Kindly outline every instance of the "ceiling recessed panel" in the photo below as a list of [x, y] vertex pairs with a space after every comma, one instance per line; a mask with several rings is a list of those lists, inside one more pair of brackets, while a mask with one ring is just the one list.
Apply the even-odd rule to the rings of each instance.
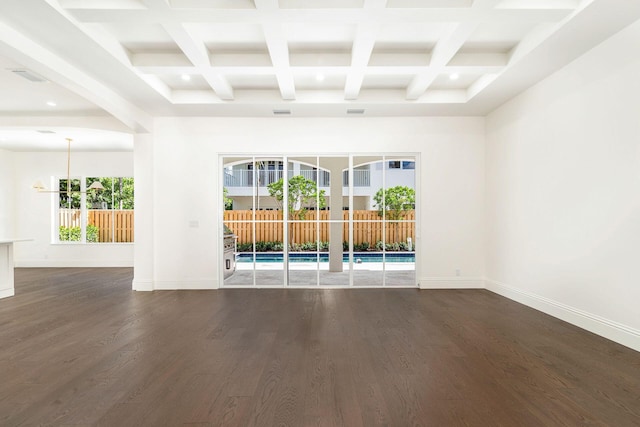
[[174, 8], [209, 9], [254, 9], [255, 7], [253, 0], [170, 0], [170, 5]]
[[228, 83], [232, 86], [234, 90], [259, 90], [278, 89], [278, 83], [275, 75], [230, 75], [226, 76]]
[[494, 25], [482, 24], [466, 39], [461, 49], [467, 52], [482, 52], [507, 53], [512, 49], [533, 29], [534, 25], [527, 25], [520, 23], [503, 23]]
[[230, 50], [236, 48], [246, 50], [266, 50], [266, 43], [262, 27], [258, 24], [242, 23], [216, 24], [197, 24], [191, 23], [184, 26], [195, 40], [202, 41], [212, 51], [217, 49], [226, 50]]
[[363, 80], [362, 89], [366, 89], [370, 90], [377, 89], [405, 89], [409, 85], [413, 78], [413, 75], [366, 75]]
[[382, 25], [376, 37], [376, 46], [384, 46], [401, 48], [404, 46], [425, 47], [428, 49], [432, 48], [442, 36], [448, 27], [445, 23], [423, 23], [419, 24], [409, 23], [403, 24], [390, 24]]
[[166, 84], [170, 88], [173, 90], [209, 90], [212, 88], [201, 75], [161, 75], [157, 77]]
[[102, 26], [115, 40], [132, 53], [153, 52], [176, 52], [180, 51], [179, 47], [172, 37], [167, 33], [161, 25], [135, 25], [115, 23], [107, 23]]
[[346, 78], [345, 74], [337, 75], [311, 74], [305, 73], [305, 74], [294, 75], [294, 82], [297, 90], [329, 90], [344, 89]]
[[283, 9], [329, 9], [362, 8], [365, 0], [279, 0], [279, 6]]
[[453, 74], [442, 74], [438, 76], [428, 89], [433, 90], [457, 90], [468, 89], [480, 76], [476, 74], [456, 74], [455, 78], [451, 78]]
[[309, 48], [316, 50], [340, 50], [351, 49], [356, 32], [356, 25], [344, 24], [292, 23], [283, 24], [283, 33], [291, 50], [300, 51]]
[[386, 4], [387, 8], [463, 8], [470, 7], [474, 0], [388, 0]]

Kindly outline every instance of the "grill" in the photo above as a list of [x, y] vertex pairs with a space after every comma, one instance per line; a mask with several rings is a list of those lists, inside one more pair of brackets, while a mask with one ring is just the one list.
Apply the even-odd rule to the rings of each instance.
[[224, 237], [223, 242], [224, 258], [223, 262], [224, 272], [224, 278], [231, 276], [235, 272], [236, 264], [235, 258], [237, 237], [230, 228], [224, 225]]

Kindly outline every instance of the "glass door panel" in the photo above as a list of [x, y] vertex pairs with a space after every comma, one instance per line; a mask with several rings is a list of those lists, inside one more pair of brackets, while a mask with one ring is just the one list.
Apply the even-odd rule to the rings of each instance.
[[415, 252], [414, 248], [415, 234], [415, 156], [393, 156], [386, 158], [387, 172], [384, 177], [387, 191], [385, 200], [386, 206], [385, 221], [386, 227], [385, 246], [385, 285], [405, 287], [416, 286], [415, 269]]
[[383, 217], [378, 215], [374, 196], [383, 186], [383, 179], [382, 156], [354, 156], [353, 161], [353, 203], [354, 207], [353, 214], [353, 282], [354, 286], [378, 287], [383, 285], [384, 276], [383, 271], [383, 248], [380, 243], [383, 238], [383, 230], [384, 226]]
[[306, 287], [317, 286], [318, 282], [319, 246], [320, 248], [319, 211], [325, 204], [324, 192], [319, 185], [320, 174], [318, 170], [318, 160], [316, 156], [288, 157], [288, 227], [289, 235], [288, 272], [288, 280], [289, 286], [298, 287]]
[[253, 207], [254, 203], [253, 174], [253, 159], [249, 157], [239, 157], [221, 159], [223, 174], [222, 178], [223, 190], [223, 197], [221, 201], [223, 214], [223, 234], [221, 247], [222, 257], [223, 285], [228, 286], [254, 286], [254, 264], [255, 260], [254, 249], [255, 236]]
[[283, 216], [284, 195], [282, 191], [285, 180], [284, 175], [284, 159], [280, 157], [254, 157], [253, 162], [253, 191], [255, 227], [255, 284], [259, 287], [282, 287], [284, 283], [284, 276], [286, 271], [284, 253], [286, 247]]

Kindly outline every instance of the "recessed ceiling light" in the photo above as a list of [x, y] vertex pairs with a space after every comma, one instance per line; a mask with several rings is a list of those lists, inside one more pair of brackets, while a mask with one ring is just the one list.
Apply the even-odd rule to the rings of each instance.
[[321, 82], [325, 80], [325, 78], [324, 74], [320, 73], [316, 74], [316, 81]]
[[185, 81], [189, 81], [191, 80], [191, 76], [187, 74], [182, 74], [181, 77], [182, 80]]
[[57, 106], [57, 103], [53, 101], [48, 101], [47, 103], [46, 101], [46, 105], [51, 106], [49, 107], [53, 107]]
[[457, 73], [453, 73], [449, 75], [450, 80], [457, 80], [459, 78], [459, 74]]

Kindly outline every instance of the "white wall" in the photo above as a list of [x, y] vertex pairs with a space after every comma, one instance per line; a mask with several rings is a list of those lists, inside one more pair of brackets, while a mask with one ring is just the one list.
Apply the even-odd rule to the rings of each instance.
[[[112, 244], [108, 243], [79, 245], [71, 244], [52, 244], [52, 195], [40, 193], [30, 188], [35, 181], [40, 180], [50, 188], [51, 176], [67, 176], [67, 152], [12, 152], [15, 181], [14, 208], [16, 212], [14, 237], [34, 239], [32, 242], [24, 242], [14, 246], [15, 263], [17, 267], [100, 267], [133, 266], [133, 244]], [[77, 176], [133, 176], [133, 152], [110, 152], [102, 153], [72, 152], [71, 165], [71, 174]]]
[[0, 149], [0, 239], [5, 238], [11, 238], [15, 237], [14, 230], [14, 222], [15, 212], [13, 202], [15, 184], [14, 181], [14, 176], [13, 153], [9, 151]]
[[640, 23], [636, 23], [609, 39], [569, 65], [487, 116], [487, 157], [486, 161], [487, 211], [486, 275], [488, 288], [634, 348], [640, 350], [640, 270], [638, 266], [640, 251], [640, 43]]
[[419, 282], [423, 287], [482, 287], [484, 274], [483, 244], [484, 202], [484, 119], [479, 118], [165, 118], [156, 119], [153, 146], [153, 187], [145, 190], [158, 192], [153, 203], [153, 250], [147, 248], [148, 259], [153, 259], [153, 271], [138, 280], [157, 289], [209, 288], [218, 286], [218, 259], [220, 211], [217, 205], [219, 181], [219, 154], [328, 154], [409, 152], [420, 154], [422, 164], [420, 206], [421, 229], [418, 264]]

